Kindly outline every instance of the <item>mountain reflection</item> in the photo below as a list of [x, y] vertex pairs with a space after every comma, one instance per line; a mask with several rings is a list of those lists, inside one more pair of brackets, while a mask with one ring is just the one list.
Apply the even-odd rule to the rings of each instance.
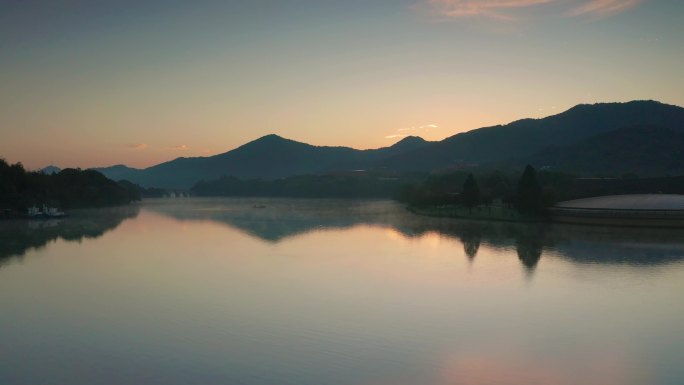
[[124, 220], [137, 217], [139, 210], [139, 206], [125, 206], [121, 207], [87, 210], [77, 210], [68, 218], [52, 220], [22, 220], [0, 221], [0, 266], [14, 258], [20, 258], [28, 251], [32, 249], [38, 249], [53, 241], [60, 239], [79, 242], [84, 239], [90, 239], [97, 238], [120, 225]]
[[465, 256], [472, 261], [483, 243], [491, 247], [515, 249], [521, 263], [528, 273], [532, 273], [544, 255], [549, 254], [577, 263], [646, 265], [665, 264], [684, 260], [684, 233], [676, 229], [615, 228], [552, 224], [473, 221], [419, 216], [410, 213], [394, 202], [382, 201], [263, 199], [194, 199], [175, 202], [151, 201], [145, 207], [153, 211], [183, 221], [208, 220], [229, 226], [266, 242], [275, 243], [311, 232], [333, 229], [343, 229], [361, 225], [389, 227], [409, 238], [418, 237], [433, 232], [457, 240], [462, 244]]

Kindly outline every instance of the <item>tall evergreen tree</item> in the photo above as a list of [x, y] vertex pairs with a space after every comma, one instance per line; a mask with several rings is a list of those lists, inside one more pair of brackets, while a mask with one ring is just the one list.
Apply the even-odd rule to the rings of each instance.
[[476, 206], [480, 204], [482, 200], [481, 193], [476, 181], [472, 173], [467, 176], [467, 177], [463, 185], [462, 198], [462, 203], [466, 206], [470, 208]]
[[539, 214], [543, 210], [542, 189], [537, 179], [536, 171], [531, 165], [527, 165], [518, 183], [515, 206], [521, 212], [527, 214]]

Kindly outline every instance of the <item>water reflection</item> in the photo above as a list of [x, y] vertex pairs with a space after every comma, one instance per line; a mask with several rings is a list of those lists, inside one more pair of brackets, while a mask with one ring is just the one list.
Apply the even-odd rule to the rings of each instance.
[[[0, 360], [0, 376], [7, 384], [214, 384], [277, 385], [554, 384], [681, 384], [684, 373], [679, 362], [684, 352], [684, 313], [678, 303], [684, 275], [684, 264], [661, 265], [682, 259], [684, 240], [679, 232], [447, 220], [415, 216], [392, 202], [193, 199], [181, 201], [147, 201], [130, 212], [97, 210], [60, 221], [2, 228], [2, 255], [32, 255], [30, 263], [0, 270], [0, 349], [12, 353]], [[97, 237], [115, 226], [117, 230], [82, 244], [57, 242], [37, 252], [25, 252], [52, 240]], [[521, 279], [521, 271], [535, 280], [533, 285]], [[7, 241], [22, 243], [9, 248]]]
[[21, 258], [28, 250], [41, 248], [50, 242], [60, 239], [72, 242], [79, 242], [84, 239], [97, 238], [119, 226], [124, 220], [134, 218], [139, 214], [139, 206], [132, 205], [130, 206], [91, 210], [75, 210], [69, 218], [49, 220], [22, 220], [0, 221], [0, 266], [14, 258]]
[[194, 221], [208, 220], [224, 224], [267, 242], [278, 242], [284, 239], [324, 229], [342, 229], [361, 224], [382, 224], [393, 223], [397, 218], [397, 210], [388, 209], [387, 202], [376, 202], [345, 200], [249, 199], [192, 199], [179, 201], [164, 201], [160, 200], [148, 201], [146, 207], [151, 210], [179, 220]]
[[515, 242], [516, 252], [520, 261], [525, 268], [527, 272], [531, 274], [534, 270], [541, 258], [542, 252], [544, 248], [544, 242], [547, 241], [547, 247], [551, 247], [551, 242], [548, 242], [548, 238], [547, 233], [543, 227], [539, 226], [530, 226], [528, 227], [521, 227], [521, 230], [527, 230], [525, 231], [519, 231], [515, 237]]
[[[155, 200], [146, 202], [143, 208], [182, 221], [210, 221], [231, 227], [268, 243], [276, 243], [312, 232], [348, 228], [361, 225], [387, 227], [409, 239], [431, 234], [456, 240], [462, 244], [464, 255], [473, 263], [482, 245], [503, 249], [514, 249], [522, 266], [530, 277], [545, 254], [559, 257], [574, 263], [648, 265], [673, 263], [684, 259], [684, 232], [677, 229], [650, 229], [597, 227], [555, 224], [529, 224], [502, 222], [470, 221], [419, 216], [411, 214], [395, 203], [383, 201], [323, 200], [259, 199], [194, 199], [181, 201]], [[138, 205], [118, 208], [76, 211], [71, 217], [63, 220], [35, 221], [0, 221], [0, 265], [13, 257], [22, 257], [29, 249], [39, 248], [54, 240], [79, 241], [84, 238], [96, 238], [117, 227], [124, 220], [137, 217], [139, 210]]]
[[482, 240], [482, 236], [481, 232], [477, 229], [471, 229], [473, 230], [465, 231], [459, 238], [462, 243], [463, 243], [464, 251], [469, 260], [472, 262], [476, 256], [481, 244]]
[[342, 229], [362, 225], [379, 226], [391, 228], [408, 238], [419, 237], [432, 232], [462, 242], [464, 253], [470, 261], [474, 261], [482, 243], [497, 248], [512, 248], [516, 250], [519, 260], [528, 273], [533, 273], [542, 256], [548, 254], [577, 263], [651, 265], [672, 263], [684, 259], [684, 233], [677, 229], [652, 229], [597, 227], [572, 225], [474, 221], [425, 217], [411, 214], [395, 203], [383, 201], [262, 199], [199, 199], [173, 203], [158, 201], [148, 202], [146, 208], [181, 221], [203, 221], [207, 220], [226, 225], [267, 242], [274, 243], [311, 232], [333, 229]]

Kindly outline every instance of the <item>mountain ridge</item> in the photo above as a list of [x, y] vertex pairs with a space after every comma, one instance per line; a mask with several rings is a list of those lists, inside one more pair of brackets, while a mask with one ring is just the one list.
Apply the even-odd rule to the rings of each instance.
[[538, 119], [522, 119], [503, 125], [490, 126], [472, 130], [450, 136], [428, 148], [412, 152], [387, 161], [402, 164], [412, 160], [412, 167], [408, 167], [403, 170], [419, 170], [432, 169], [448, 164], [468, 162], [485, 163], [498, 163], [529, 156], [549, 146], [558, 145], [568, 145], [597, 134], [635, 125], [652, 125], [684, 129], [684, 108], [649, 100], [620, 103], [602, 103], [578, 105], [558, 114]]
[[[643, 177], [671, 175], [684, 175], [684, 144], [684, 131], [660, 126], [630, 126], [613, 131], [599, 134], [572, 145], [548, 148], [524, 161], [539, 165], [552, 170], [575, 173], [590, 176], [599, 176], [627, 174]], [[659, 170], [661, 175], [653, 175], [653, 170]]]
[[381, 158], [417, 148], [431, 142], [413, 137], [408, 139], [404, 138], [391, 146], [376, 149], [362, 150], [341, 146], [317, 146], [285, 138], [275, 134], [268, 134], [244, 144], [230, 151], [206, 157], [181, 157], [143, 169], [135, 169], [120, 165], [95, 169], [114, 179], [126, 179], [147, 187], [157, 187], [185, 189], [190, 187], [200, 180], [214, 179], [226, 175], [244, 178], [275, 179], [301, 174], [314, 174], [360, 167], [371, 163]]
[[205, 157], [179, 158], [143, 169], [135, 169], [119, 166], [97, 169], [113, 179], [127, 179], [144, 186], [172, 188], [189, 188], [198, 181], [215, 179], [225, 175], [248, 179], [275, 179], [304, 174], [319, 174], [334, 171], [357, 169], [369, 169], [402, 172], [420, 171], [425, 172], [469, 165], [517, 164], [547, 149], [574, 145], [594, 136], [633, 126], [656, 126], [684, 132], [684, 108], [651, 100], [617, 103], [580, 104], [558, 114], [536, 119], [520, 119], [507, 124], [484, 127], [453, 135], [440, 141], [431, 142], [415, 136], [407, 136], [390, 146], [376, 149], [360, 150], [342, 146], [317, 146], [270, 134], [263, 136], [224, 153]]

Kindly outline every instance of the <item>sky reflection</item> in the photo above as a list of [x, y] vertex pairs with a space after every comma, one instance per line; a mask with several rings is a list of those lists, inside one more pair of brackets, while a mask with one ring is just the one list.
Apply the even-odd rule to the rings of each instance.
[[[98, 237], [75, 242], [58, 239], [39, 249], [26, 250], [21, 264], [10, 261], [0, 271], [0, 355], [0, 376], [9, 384], [150, 384], [235, 383], [250, 385], [386, 385], [575, 384], [678, 384], [684, 376], [678, 360], [684, 353], [684, 312], [676, 304], [684, 287], [684, 262], [672, 257], [681, 244], [661, 234], [653, 244], [646, 236], [632, 238], [631, 254], [644, 250], [665, 250], [666, 257], [649, 264], [579, 257], [563, 245], [583, 242], [582, 252], [591, 251], [592, 244], [607, 245], [632, 234], [566, 229], [542, 232], [541, 255], [532, 270], [520, 258], [536, 258], [539, 242], [526, 247], [527, 237], [540, 230], [478, 223], [467, 224], [409, 216], [386, 201], [348, 203], [344, 210], [357, 220], [334, 221], [330, 202], [273, 200], [261, 211], [242, 200], [194, 200], [186, 202], [146, 202], [138, 214]], [[258, 211], [287, 223], [290, 214], [302, 225], [296, 232], [280, 233], [269, 227], [244, 228], [224, 219], [232, 216], [246, 218], [244, 211]], [[240, 226], [258, 222], [239, 220]]]

